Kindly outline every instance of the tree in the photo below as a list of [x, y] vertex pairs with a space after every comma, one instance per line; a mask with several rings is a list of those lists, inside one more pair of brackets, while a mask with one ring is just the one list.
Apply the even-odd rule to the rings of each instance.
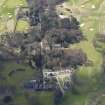
[[[45, 32], [53, 28], [58, 28], [59, 26], [59, 20], [58, 22], [59, 19], [57, 14], [55, 10], [48, 10], [47, 12], [42, 14], [41, 17], [41, 28], [43, 32]], [[46, 25], [46, 23], [47, 23], [47, 24]]]
[[71, 16], [71, 29], [79, 29], [79, 21], [73, 16]]
[[86, 63], [87, 61], [87, 57], [85, 53], [80, 49], [70, 49], [66, 51], [65, 49], [63, 56], [64, 54], [63, 59], [62, 63], [63, 61], [63, 66], [68, 67], [66, 66], [71, 66], [75, 68], [78, 66], [80, 66]]
[[46, 39], [49, 43], [50, 41], [50, 45], [51, 43], [54, 44], [61, 44], [61, 46], [66, 47], [68, 47], [69, 44], [77, 43], [81, 41], [79, 40], [82, 40], [84, 38], [81, 31], [80, 30], [72, 29], [71, 30], [67, 29], [55, 29], [54, 27], [54, 29], [47, 31], [46, 35], [45, 36], [45, 41]]
[[97, 35], [96, 33], [96, 36], [93, 41], [93, 45], [95, 46], [96, 50], [104, 54], [105, 52], [105, 44], [104, 46], [105, 42], [105, 34], [98, 33]]
[[24, 33], [19, 32], [15, 32], [15, 33], [7, 33], [7, 35], [10, 34], [11, 37], [7, 39], [8, 46], [12, 48], [18, 48], [23, 44], [24, 38]]
[[34, 63], [35, 61], [35, 65], [38, 69], [42, 69], [44, 65], [44, 55], [43, 55], [39, 53], [40, 54], [36, 54], [33, 58]]
[[60, 23], [61, 21], [61, 28], [70, 29], [71, 27], [71, 23], [69, 18], [63, 18], [65, 19], [61, 19]]
[[54, 105], [60, 105], [62, 103], [63, 95], [63, 94], [60, 89], [56, 89], [54, 93]]
[[46, 64], [46, 68], [51, 69], [60, 69], [60, 65], [62, 68], [74, 67], [72, 68], [78, 68], [76, 67], [83, 65], [84, 63], [85, 65], [87, 61], [87, 57], [85, 53], [80, 49], [67, 49], [69, 50], [63, 49], [64, 50], [60, 49], [53, 49], [51, 52], [51, 49], [48, 53], [47, 51], [47, 55], [46, 60], [47, 58], [46, 62], [47, 60]]
[[3, 102], [7, 104], [12, 102], [12, 97], [10, 96], [5, 96], [3, 100]]

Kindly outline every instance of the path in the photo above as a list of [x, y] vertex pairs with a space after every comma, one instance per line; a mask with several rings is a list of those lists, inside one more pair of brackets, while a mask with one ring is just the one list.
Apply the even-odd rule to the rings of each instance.
[[14, 26], [15, 28], [14, 24], [14, 20], [12, 19], [11, 19], [7, 21], [7, 25], [6, 25], [8, 33], [9, 32], [13, 32], [14, 30]]

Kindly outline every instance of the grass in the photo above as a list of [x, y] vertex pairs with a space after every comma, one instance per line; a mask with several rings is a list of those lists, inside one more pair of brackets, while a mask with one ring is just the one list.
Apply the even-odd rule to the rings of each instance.
[[20, 96], [16, 96], [15, 99], [15, 103], [19, 105], [28, 105], [28, 101], [26, 99], [24, 95], [18, 95]]
[[74, 95], [70, 93], [68, 93], [65, 95], [64, 102], [62, 105], [85, 105], [85, 101], [86, 95], [80, 95], [82, 96], [78, 95]]
[[[22, 81], [26, 80], [31, 79], [35, 76], [35, 70], [29, 67], [28, 65], [18, 64], [14, 62], [7, 62], [5, 65], [4, 69], [3, 70], [2, 75], [6, 77], [8, 79], [8, 83], [12, 84], [13, 85], [18, 86], [18, 83], [19, 85]], [[25, 69], [25, 71], [23, 72], [16, 73], [18, 72], [15, 73], [11, 76], [8, 75], [10, 72], [16, 70], [17, 69]]]
[[13, 14], [11, 15], [14, 15], [15, 8], [18, 6], [22, 6], [23, 4], [23, 6], [27, 5], [25, 0], [14, 0], [16, 1], [12, 0], [5, 0], [3, 4], [1, 5], [0, 10], [0, 15], [5, 15], [9, 12]]
[[[96, 94], [98, 90], [100, 92], [105, 88], [101, 86], [100, 87], [99, 78], [101, 71], [102, 57], [101, 53], [100, 53], [94, 48], [93, 43], [93, 39], [95, 38], [95, 34], [99, 32], [104, 32], [105, 26], [104, 18], [105, 16], [104, 9], [100, 11], [100, 7], [104, 0], [68, 0], [67, 4], [66, 2], [67, 7], [70, 7], [72, 10], [75, 17], [79, 19], [81, 25], [82, 24], [84, 23], [84, 25], [81, 29], [87, 40], [81, 42], [73, 45], [70, 45], [71, 48], [81, 48], [87, 55], [88, 59], [92, 61], [93, 63], [93, 65], [91, 66], [84, 66], [80, 67], [78, 71], [77, 72], [77, 79], [81, 81], [81, 85], [76, 86], [76, 88], [79, 93], [79, 94], [74, 95], [76, 94], [67, 93], [64, 101], [63, 105], [85, 105], [85, 102], [87, 102], [87, 94], [91, 94], [92, 91], [96, 91]], [[62, 11], [67, 15], [69, 14], [62, 9]], [[95, 5], [95, 8], [93, 9], [92, 10], [92, 5]], [[83, 5], [84, 5], [84, 7], [80, 7]], [[80, 12], [77, 12], [78, 11]], [[102, 89], [99, 89], [100, 88]]]
[[[85, 105], [89, 93], [90, 95], [92, 91], [96, 91], [102, 86], [98, 86], [101, 85], [97, 82], [99, 82], [97, 79], [97, 74], [99, 74], [101, 73], [101, 69], [102, 57], [100, 53], [96, 51], [96, 50], [93, 45], [93, 42], [92, 42], [97, 32], [103, 32], [105, 28], [105, 20], [104, 22], [105, 14], [101, 8], [101, 12], [100, 9], [100, 7], [104, 0], [68, 0], [67, 4], [72, 8], [72, 6], [81, 12], [77, 12], [73, 11], [73, 12], [77, 18], [79, 17], [80, 24], [85, 23], [84, 27], [81, 27], [81, 29], [83, 32], [83, 33], [87, 39], [86, 41], [82, 41], [79, 43], [69, 47], [76, 48], [81, 48], [87, 55], [88, 59], [92, 61], [93, 62], [93, 66], [84, 66], [80, 67], [80, 69], [77, 73], [78, 79], [83, 80], [83, 85], [81, 86], [77, 86], [78, 90], [81, 93], [79, 94], [74, 94], [67, 92], [69, 93], [65, 94], [64, 100], [62, 105]], [[23, 65], [19, 65], [15, 63], [11, 62], [5, 65], [5, 68], [2, 73], [3, 73], [4, 77], [5, 75], [8, 79], [8, 83], [17, 86], [22, 81], [32, 78], [35, 73], [31, 68]], [[16, 6], [21, 5], [19, 4], [27, 5], [25, 1], [26, 0], [6, 0], [0, 8], [0, 15], [3, 15], [3, 17], [9, 17], [8, 12], [13, 16], [12, 18], [14, 19], [14, 13]], [[42, 105], [53, 105], [53, 94], [49, 92], [48, 93], [44, 92], [35, 93], [37, 92], [33, 93], [30, 93], [30, 95], [33, 95], [38, 96], [38, 97], [41, 101]], [[12, 70], [17, 68], [26, 68], [26, 71], [23, 73], [17, 75], [11, 76], [13, 77], [8, 77], [8, 73]], [[28, 105], [27, 100], [26, 100], [24, 95], [20, 95], [15, 97], [16, 102], [20, 105]], [[27, 28], [28, 26], [28, 25], [25, 21], [21, 21], [18, 23], [17, 30], [21, 31]], [[0, 32], [5, 31], [5, 19], [3, 20], [0, 19]], [[92, 9], [92, 5], [95, 5], [96, 8]], [[84, 5], [84, 7], [81, 7], [81, 5]], [[99, 90], [99, 91], [103, 90], [103, 88]], [[66, 14], [65, 10], [62, 12], [65, 12]], [[83, 14], [86, 13], [86, 15]], [[90, 29], [94, 28], [93, 29], [93, 30]]]
[[[7, 81], [0, 81], [0, 84], [4, 84], [8, 85], [7, 84], [10, 86], [11, 85], [16, 87], [16, 93], [14, 99], [15, 103], [17, 103], [19, 105], [29, 105], [29, 104], [28, 100], [27, 100], [25, 95], [23, 91], [23, 90], [20, 89], [20, 85], [26, 81], [32, 79], [34, 79], [37, 74], [37, 71], [36, 70], [31, 68], [27, 65], [22, 64], [18, 64], [15, 62], [8, 62], [4, 64], [4, 68], [2, 69], [1, 70], [2, 76], [6, 77], [7, 79]], [[51, 92], [30, 92], [28, 93], [30, 97], [31, 96], [37, 97], [37, 98], [41, 103], [43, 105], [53, 105], [53, 93]], [[12, 71], [17, 69], [27, 69], [23, 72], [16, 72], [11, 76], [7, 75]]]
[[[17, 88], [17, 93], [16, 91], [17, 95], [14, 97], [15, 103], [17, 103], [19, 105], [29, 105], [29, 104], [23, 93], [21, 93], [21, 89], [19, 87], [20, 84], [25, 81], [30, 79], [34, 79], [34, 78], [37, 73], [37, 72], [28, 66], [26, 65], [18, 64], [15, 62], [8, 62], [4, 65], [6, 66], [2, 69], [2, 75], [7, 78], [6, 82], [5, 80], [0, 80], [0, 84], [6, 84], [14, 86]], [[22, 3], [24, 7], [25, 6], [27, 5], [26, 0], [5, 0], [0, 7], [0, 16], [3, 16], [0, 19], [0, 32], [5, 32], [6, 30], [6, 25], [9, 18], [9, 15], [12, 15], [12, 20], [13, 18], [15, 22], [15, 15], [14, 15], [16, 7], [21, 5]], [[33, 93], [29, 93], [29, 95], [36, 95], [41, 102], [42, 105], [53, 105], [53, 94], [49, 92], [31, 92]], [[28, 29], [29, 25], [26, 21], [22, 20], [20, 20], [17, 25], [17, 31], [24, 31], [27, 27]], [[9, 73], [14, 70], [18, 69], [21, 68], [26, 69], [26, 71], [25, 72], [15, 73], [10, 77], [11, 76], [8, 76]], [[0, 0], [0, 4], [2, 1]]]
[[[51, 92], [40, 92], [39, 95], [39, 100], [41, 101], [42, 105], [53, 105], [53, 93]], [[35, 95], [38, 96], [38, 95], [39, 94]]]
[[[29, 97], [34, 97], [35, 100], [38, 101], [41, 105], [53, 105], [53, 93], [52, 92], [47, 92], [45, 91], [45, 92], [44, 91], [43, 92], [30, 92], [30, 93], [27, 93]], [[19, 104], [19, 105], [27, 105], [27, 103], [26, 104], [24, 104], [25, 102], [27, 102], [27, 100], [26, 101], [20, 101], [22, 98], [24, 98], [24, 95], [21, 97], [21, 99], [19, 99], [20, 98], [20, 96], [17, 97], [19, 102], [20, 101], [20, 103], [23, 103], [23, 104]], [[31, 103], [28, 102], [28, 105]], [[24, 99], [25, 100], [25, 99]], [[24, 103], [23, 102], [24, 102]]]
[[[27, 6], [26, 0], [5, 0], [3, 1], [5, 2], [1, 1], [0, 2], [1, 3], [3, 4], [0, 6], [0, 17], [1, 15], [0, 22], [0, 32], [3, 32], [8, 31], [3, 27], [6, 27], [6, 24], [9, 19], [9, 16], [11, 16], [12, 20], [13, 18], [15, 22], [15, 14], [14, 16], [15, 12], [15, 9], [20, 6]], [[28, 26], [27, 25], [26, 22], [22, 22], [18, 24], [20, 25], [18, 27], [19, 31], [24, 31], [24, 27]]]
[[[85, 76], [86, 74], [88, 78], [90, 75], [90, 77], [96, 74], [97, 74], [96, 71], [98, 72], [100, 71], [100, 67], [102, 63], [102, 57], [100, 53], [96, 51], [96, 50], [93, 45], [93, 40], [95, 36], [96, 33], [102, 31], [101, 29], [100, 31], [100, 24], [101, 24], [105, 25], [103, 21], [102, 22], [102, 18], [101, 21], [98, 21], [97, 18], [99, 19], [101, 18], [100, 15], [94, 15], [94, 13], [98, 13], [98, 10], [91, 10], [91, 12], [88, 8], [87, 10], [87, 5], [89, 5], [93, 4], [95, 2], [95, 5], [97, 5], [101, 6], [99, 5], [104, 1], [100, 0], [101, 2], [99, 3], [97, 0], [96, 2], [93, 0], [90, 1], [89, 0], [87, 4], [86, 3], [84, 8], [85, 12], [88, 12], [88, 15], [86, 16], [82, 14], [76, 14], [74, 15], [78, 18], [79, 15], [80, 19], [79, 18], [80, 24], [84, 23], [84, 24], [83, 28], [82, 26], [81, 29], [87, 40], [85, 41], [81, 41], [80, 43], [76, 44], [75, 44], [69, 47], [76, 48], [81, 48], [87, 55], [88, 59], [92, 61], [93, 62], [93, 66], [87, 67], [84, 66], [80, 68], [80, 73], [78, 74], [82, 73], [83, 76], [83, 72]], [[78, 0], [75, 4], [75, 8], [77, 8], [77, 9], [81, 6], [79, 6], [81, 3], [80, 4], [81, 0]], [[82, 11], [81, 9], [78, 10]], [[104, 11], [100, 12], [103, 13], [103, 12]], [[85, 69], [85, 73], [84, 71]]]
[[85, 6], [89, 4], [90, 5], [91, 4], [92, 5], [93, 4], [97, 7], [95, 8], [99, 8], [99, 7], [102, 3], [104, 0], [67, 0], [70, 4], [75, 5], [81, 4], [79, 5], [84, 4]]
[[27, 29], [29, 26], [28, 22], [23, 20], [20, 20], [17, 25], [17, 26], [16, 30], [19, 31], [27, 30]]

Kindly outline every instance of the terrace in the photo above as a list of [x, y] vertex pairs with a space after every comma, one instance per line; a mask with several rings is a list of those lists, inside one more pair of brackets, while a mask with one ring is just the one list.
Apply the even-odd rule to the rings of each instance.
[[44, 78], [49, 78], [53, 77], [62, 79], [67, 78], [71, 78], [72, 72], [73, 74], [73, 69], [69, 70], [71, 69], [65, 69], [63, 70], [58, 70], [54, 71], [50, 70], [44, 70], [43, 73]]

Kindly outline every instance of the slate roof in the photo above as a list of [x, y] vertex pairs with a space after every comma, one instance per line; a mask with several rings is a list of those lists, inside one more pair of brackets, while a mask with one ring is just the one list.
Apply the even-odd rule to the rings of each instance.
[[44, 83], [39, 81], [33, 80], [35, 81], [30, 80], [32, 81], [25, 82], [24, 85], [24, 89], [27, 90], [40, 91], [46, 90], [44, 91], [50, 90], [54, 90], [52, 89], [56, 88], [56, 85], [48, 83], [49, 82], [44, 82]]

